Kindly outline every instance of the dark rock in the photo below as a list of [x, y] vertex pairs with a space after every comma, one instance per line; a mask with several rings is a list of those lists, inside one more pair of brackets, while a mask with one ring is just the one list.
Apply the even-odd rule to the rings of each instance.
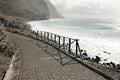
[[83, 49], [79, 50], [82, 52], [83, 52]]
[[107, 59], [104, 59], [104, 61], [107, 61]]
[[102, 51], [105, 53], [107, 53], [107, 51]]
[[107, 53], [110, 54], [112, 53]]
[[120, 71], [120, 64], [117, 64], [117, 67]]
[[115, 63], [111, 62], [110, 61], [110, 66], [114, 68], [116, 67]]
[[84, 56], [88, 56], [88, 54], [84, 52], [83, 55]]
[[94, 59], [96, 63], [99, 63], [101, 59], [100, 58], [99, 56], [95, 56], [97, 57]]

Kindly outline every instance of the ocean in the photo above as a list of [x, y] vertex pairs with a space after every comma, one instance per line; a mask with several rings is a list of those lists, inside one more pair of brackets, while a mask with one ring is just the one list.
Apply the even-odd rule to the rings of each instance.
[[80, 19], [80, 18], [71, 18], [67, 19], [55, 19], [39, 21], [34, 21], [27, 23], [30, 24], [32, 26], [32, 30], [38, 31], [37, 30], [50, 32], [58, 34], [63, 36], [68, 37], [79, 39], [79, 44], [81, 47], [83, 49], [87, 51], [88, 56], [93, 57], [97, 56], [97, 55], [101, 57], [101, 63], [106, 62], [113, 62], [117, 64], [120, 64], [120, 20], [118, 19], [105, 19], [85, 18]]

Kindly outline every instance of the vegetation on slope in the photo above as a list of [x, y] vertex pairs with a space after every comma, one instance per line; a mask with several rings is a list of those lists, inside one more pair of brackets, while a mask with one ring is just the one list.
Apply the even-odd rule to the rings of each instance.
[[0, 22], [0, 80], [1, 80], [7, 70], [10, 63], [10, 60], [12, 56], [14, 53], [14, 49], [11, 43], [9, 42], [5, 33], [3, 30], [3, 26]]

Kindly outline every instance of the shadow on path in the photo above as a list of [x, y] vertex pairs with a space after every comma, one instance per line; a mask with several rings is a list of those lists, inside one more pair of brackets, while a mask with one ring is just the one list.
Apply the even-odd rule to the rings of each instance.
[[48, 54], [61, 64], [62, 66], [74, 64], [78, 64], [79, 63], [68, 56], [64, 54], [58, 50], [47, 44], [40, 41], [36, 41], [35, 44], [42, 49]]

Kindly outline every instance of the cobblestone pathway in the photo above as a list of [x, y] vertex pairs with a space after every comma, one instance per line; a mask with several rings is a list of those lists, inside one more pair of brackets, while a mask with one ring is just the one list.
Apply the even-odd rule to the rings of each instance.
[[[16, 46], [20, 49], [21, 61], [20, 69], [19, 80], [106, 80], [101, 76], [92, 71], [75, 61], [70, 58], [59, 52], [53, 48], [49, 46], [47, 52], [44, 50], [45, 46], [45, 44], [41, 42], [37, 42], [36, 41], [26, 37], [20, 35], [7, 32], [8, 36], [11, 40], [12, 42], [16, 44]], [[61, 60], [62, 59], [62, 65], [61, 62], [60, 64]], [[61, 57], [60, 59], [60, 54], [61, 56], [62, 58]], [[35, 45], [38, 44], [39, 43], [39, 45]]]

